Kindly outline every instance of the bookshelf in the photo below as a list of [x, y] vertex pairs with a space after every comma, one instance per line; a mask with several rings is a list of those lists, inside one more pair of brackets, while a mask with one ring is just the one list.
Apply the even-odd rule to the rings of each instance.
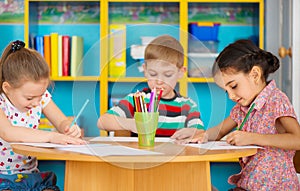
[[[109, 108], [109, 101], [111, 97], [124, 95], [145, 85], [146, 81], [143, 77], [143, 73], [137, 70], [138, 61], [130, 56], [130, 45], [141, 44], [141, 36], [157, 36], [163, 34], [168, 34], [180, 40], [184, 48], [185, 57], [184, 65], [188, 68], [194, 63], [200, 63], [205, 58], [214, 58], [222, 48], [239, 38], [249, 38], [255, 36], [259, 47], [264, 48], [264, 0], [148, 0], [144, 1], [136, 0], [88, 0], [84, 1], [74, 0], [24, 0], [24, 39], [28, 45], [31, 33], [40, 34], [47, 34], [53, 32], [58, 32], [63, 34], [83, 36], [85, 56], [89, 58], [84, 64], [84, 76], [73, 77], [67, 76], [52, 76], [51, 78], [55, 84], [53, 98], [67, 115], [75, 115], [87, 97], [92, 103], [86, 111], [91, 111], [91, 113], [83, 113], [82, 125], [87, 136], [97, 136], [96, 122], [98, 117]], [[189, 96], [198, 102], [202, 115], [208, 113], [209, 115], [203, 117], [207, 126], [211, 126], [218, 121], [212, 122], [210, 118], [215, 118], [215, 113], [222, 113], [217, 118], [224, 118], [232, 105], [224, 93], [216, 87], [211, 77], [201, 76], [190, 76], [188, 71], [179, 82], [177, 88], [182, 95]], [[214, 53], [195, 53], [189, 52], [190, 43], [188, 29], [189, 23], [200, 21], [220, 22], [218, 50]], [[111, 25], [124, 25], [126, 30], [126, 46], [118, 50], [125, 51], [126, 61], [126, 74], [122, 76], [109, 76], [109, 66], [113, 59], [110, 48], [112, 35], [111, 30]], [[60, 6], [66, 9], [70, 7], [76, 8], [89, 7], [80, 11], [73, 10], [75, 16], [90, 11], [88, 16], [97, 15], [92, 19], [75, 22], [67, 21], [61, 23], [54, 21], [41, 20], [41, 9], [49, 6]], [[226, 107], [222, 112], [215, 111], [216, 106], [220, 108], [220, 103]], [[106, 135], [106, 132], [101, 132], [100, 135]], [[123, 93], [119, 88], [125, 89]], [[73, 92], [68, 94], [67, 90]]]

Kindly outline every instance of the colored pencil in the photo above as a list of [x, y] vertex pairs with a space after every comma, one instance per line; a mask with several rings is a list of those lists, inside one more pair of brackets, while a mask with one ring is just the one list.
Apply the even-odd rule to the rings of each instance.
[[85, 102], [76, 116], [73, 120], [70, 126], [71, 127], [75, 124], [79, 117], [82, 113], [89, 101], [89, 100], [88, 98]]
[[253, 103], [247, 113], [239, 128], [238, 129], [238, 130], [242, 130], [243, 127], [245, 123], [249, 117], [250, 113], [253, 111], [255, 104], [255, 103]]
[[163, 92], [163, 89], [160, 89], [160, 92], [157, 99], [156, 108], [155, 110], [158, 111], [159, 107], [160, 100]]

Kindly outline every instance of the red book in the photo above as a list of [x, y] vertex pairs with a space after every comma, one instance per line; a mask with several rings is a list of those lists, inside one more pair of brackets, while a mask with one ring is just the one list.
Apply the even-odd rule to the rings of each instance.
[[70, 36], [62, 36], [62, 75], [65, 76], [70, 76], [70, 53], [71, 49]]

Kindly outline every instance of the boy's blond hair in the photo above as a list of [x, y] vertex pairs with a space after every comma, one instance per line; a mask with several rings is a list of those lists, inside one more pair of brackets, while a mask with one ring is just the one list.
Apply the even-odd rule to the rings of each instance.
[[145, 50], [145, 62], [147, 65], [147, 61], [152, 60], [161, 60], [169, 63], [174, 64], [179, 68], [182, 68], [184, 60], [183, 48], [179, 41], [178, 41], [174, 38], [168, 35], [163, 35], [156, 38], [150, 42], [147, 46]]

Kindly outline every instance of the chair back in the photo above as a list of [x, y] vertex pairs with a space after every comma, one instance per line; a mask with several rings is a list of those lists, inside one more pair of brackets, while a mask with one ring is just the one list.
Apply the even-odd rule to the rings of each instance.
[[294, 165], [297, 172], [298, 173], [300, 173], [300, 150], [298, 150], [298, 152], [297, 150], [293, 160], [294, 161]]

